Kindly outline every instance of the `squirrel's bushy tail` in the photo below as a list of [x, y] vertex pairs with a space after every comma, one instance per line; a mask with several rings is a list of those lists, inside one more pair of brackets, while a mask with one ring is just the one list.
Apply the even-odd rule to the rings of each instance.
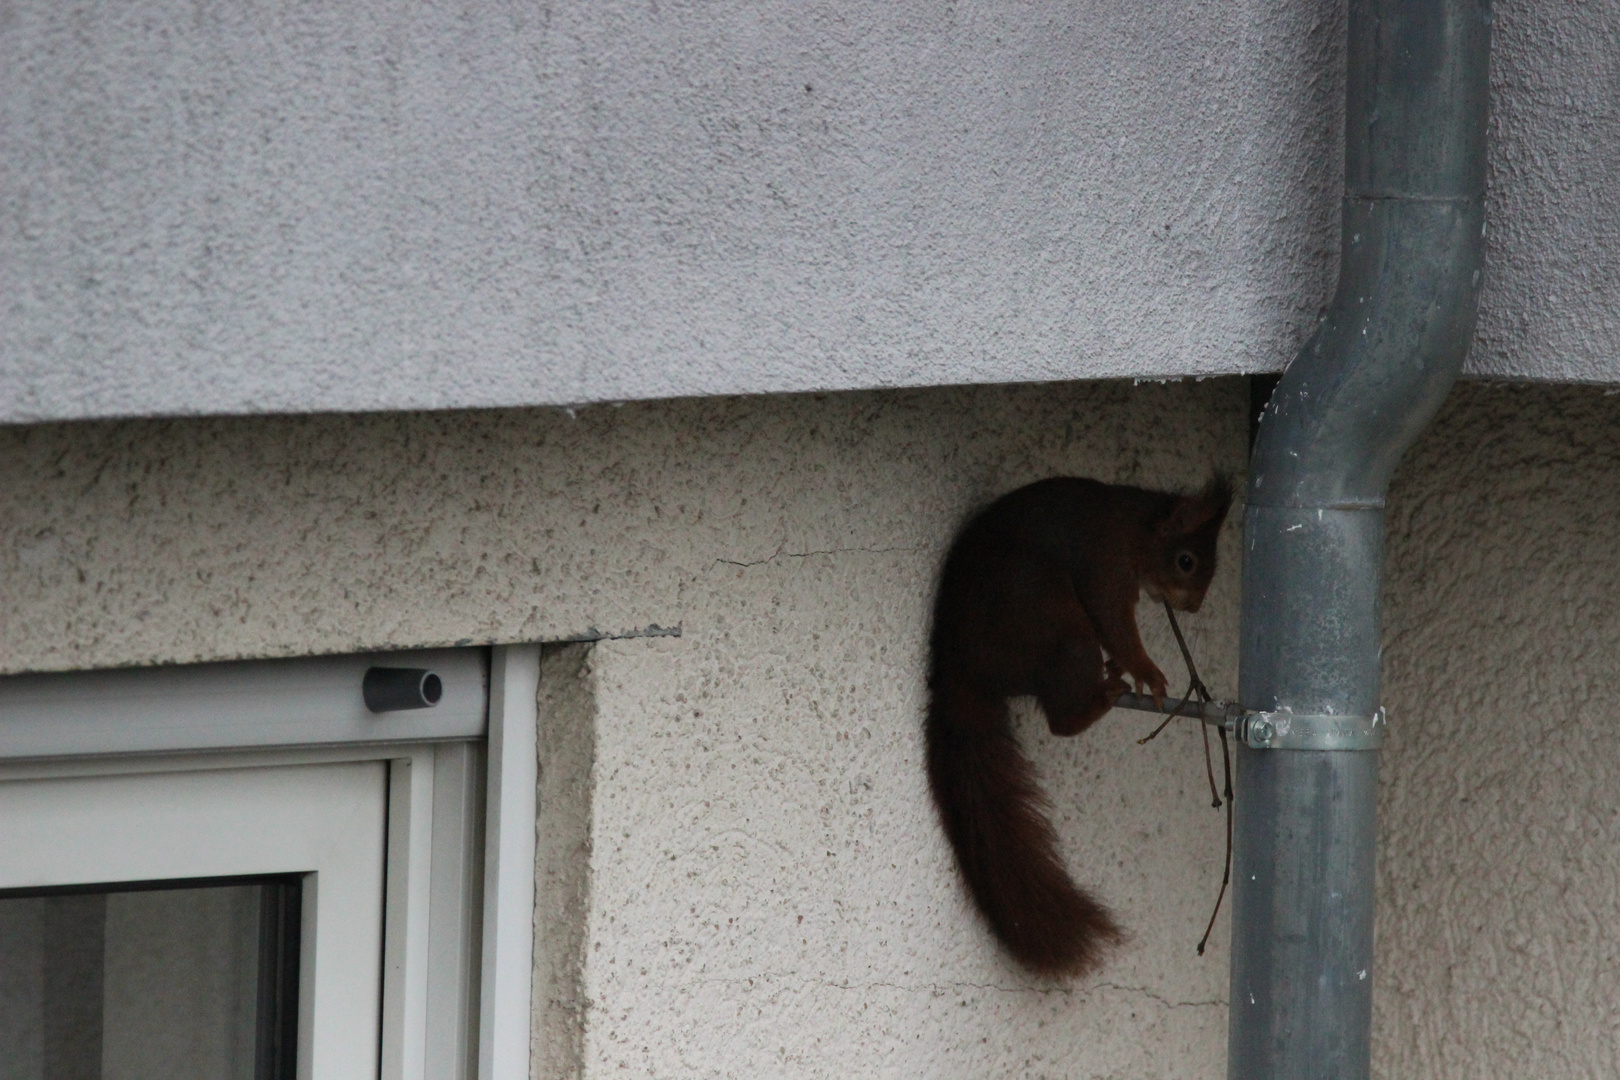
[[971, 893], [995, 934], [1022, 965], [1046, 975], [1079, 975], [1098, 967], [1106, 950], [1123, 936], [1108, 910], [1072, 882], [1061, 859], [1055, 833], [1046, 816], [1047, 800], [1013, 733], [1005, 699], [987, 696], [949, 675], [935, 671], [926, 726], [926, 750], [930, 786], [946, 832]]

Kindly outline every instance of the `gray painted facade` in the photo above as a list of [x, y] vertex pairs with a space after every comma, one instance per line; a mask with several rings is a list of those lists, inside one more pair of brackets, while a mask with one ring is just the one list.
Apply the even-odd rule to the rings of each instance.
[[[1246, 460], [1247, 385], [1221, 374], [1280, 369], [1328, 298], [1336, 251], [1342, 10], [1313, 3], [757, 4], [190, 7], [153, 0], [110, 7], [26, 2], [0, 7], [0, 653], [0, 674], [479, 643], [554, 642], [542, 668], [534, 1076], [1219, 1076], [1226, 1051], [1226, 927], [1201, 961], [1192, 951], [1219, 877], [1221, 834], [1191, 730], [1139, 748], [1140, 721], [1117, 713], [1079, 740], [1056, 741], [1023, 716], [1075, 874], [1118, 908], [1134, 937], [1099, 979], [1065, 988], [1028, 979], [996, 950], [964, 899], [924, 792], [919, 730], [929, 595], [943, 549], [966, 511], [1016, 484], [1057, 472], [1181, 488]], [[1504, 386], [1481, 379], [1620, 383], [1620, 0], [1578, 5], [1496, 4], [1488, 272], [1471, 372], [1397, 474], [1390, 496], [1384, 668], [1391, 729], [1381, 796], [1375, 1070], [1383, 1077], [1614, 1076], [1620, 989], [1610, 927], [1620, 910], [1620, 752], [1607, 719], [1620, 641], [1620, 399], [1593, 387]], [[1188, 629], [1206, 681], [1235, 690], [1239, 546], [1233, 517], [1214, 590]], [[1144, 609], [1149, 651], [1176, 672], [1174, 643]]]
[[[29, 1], [6, 6], [0, 36], [0, 423], [90, 417], [567, 404], [677, 396], [1114, 377], [1159, 378], [1281, 369], [1328, 298], [1337, 248], [1343, 13], [1336, 3], [1067, 2], [726, 5], [685, 3], [193, 5], [155, 0], [110, 6]], [[1620, 210], [1608, 182], [1620, 169], [1620, 0], [1590, 4], [1497, 5], [1489, 267], [1473, 373], [1523, 380], [1620, 381]]]

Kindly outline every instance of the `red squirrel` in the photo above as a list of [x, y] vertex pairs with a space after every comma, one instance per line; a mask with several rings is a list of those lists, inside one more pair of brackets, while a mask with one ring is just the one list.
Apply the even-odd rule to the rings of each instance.
[[1123, 933], [1110, 912], [1070, 879], [1058, 851], [1056, 835], [1044, 812], [1048, 802], [1012, 731], [1006, 698], [1035, 695], [1054, 735], [1073, 736], [1095, 723], [1134, 680], [1138, 690], [1163, 699], [1168, 683], [1143, 646], [1134, 614], [1141, 592], [1183, 611], [1198, 611], [1215, 570], [1217, 536], [1231, 504], [1232, 484], [1219, 475], [1196, 495], [1176, 495], [1067, 476], [1039, 481], [1006, 494], [973, 517], [957, 536], [941, 571], [933, 620], [925, 746], [930, 786], [954, 854], [977, 906], [998, 938], [1022, 965], [1044, 975], [1069, 976], [1092, 972]]

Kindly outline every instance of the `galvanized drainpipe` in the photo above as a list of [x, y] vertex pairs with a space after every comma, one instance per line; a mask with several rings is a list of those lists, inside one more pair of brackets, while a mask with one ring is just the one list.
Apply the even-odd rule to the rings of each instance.
[[1434, 414], [1460, 371], [1474, 326], [1482, 262], [1490, 7], [1488, 0], [1350, 0], [1346, 124], [1346, 176], [1338, 289], [1328, 316], [1288, 369], [1265, 409], [1251, 463], [1245, 511], [1240, 696], [1243, 707], [1265, 713], [1239, 750], [1239, 792], [1236, 802], [1229, 1068], [1231, 1080], [1368, 1077], [1370, 1062], [1376, 779], [1383, 724], [1380, 708], [1380, 602], [1385, 493], [1393, 468]]

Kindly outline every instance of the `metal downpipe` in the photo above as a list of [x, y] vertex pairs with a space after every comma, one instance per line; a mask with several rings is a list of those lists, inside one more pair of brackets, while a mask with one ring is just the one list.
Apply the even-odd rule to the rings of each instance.
[[1229, 1070], [1232, 1080], [1364, 1079], [1370, 1070], [1375, 818], [1380, 713], [1380, 605], [1385, 493], [1397, 461], [1436, 412], [1460, 370], [1473, 331], [1482, 263], [1490, 4], [1479, 0], [1350, 0], [1346, 122], [1346, 174], [1339, 283], [1329, 314], [1286, 372], [1264, 411], [1251, 463], [1245, 508], [1240, 699], [1244, 707], [1278, 715], [1284, 734], [1263, 750], [1240, 746], [1235, 838]]

